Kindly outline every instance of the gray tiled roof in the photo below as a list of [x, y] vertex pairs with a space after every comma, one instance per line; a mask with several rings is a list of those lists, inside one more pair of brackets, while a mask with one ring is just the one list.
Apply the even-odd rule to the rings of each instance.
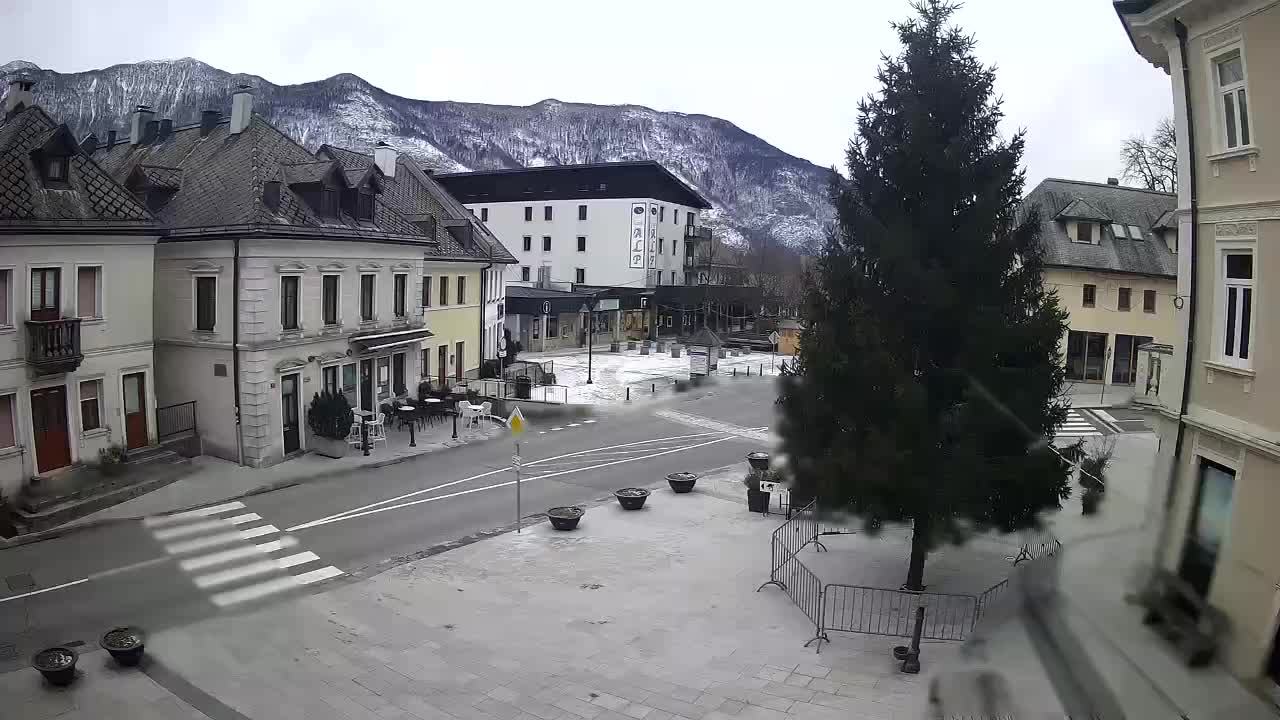
[[[290, 183], [313, 182], [341, 166], [329, 158], [319, 159], [258, 115], [253, 115], [248, 127], [240, 134], [230, 134], [229, 121], [221, 121], [204, 137], [198, 124], [175, 129], [166, 137], [134, 146], [126, 138], [110, 146], [100, 146], [92, 156], [117, 179], [125, 179], [139, 166], [174, 168], [181, 171], [181, 187], [155, 211], [168, 233], [201, 234], [251, 225], [255, 230], [298, 232], [352, 240], [422, 241], [425, 255], [452, 254], [452, 248], [438, 247], [380, 195], [375, 201], [373, 221], [359, 220], [343, 212], [337, 217], [321, 216], [290, 187]], [[262, 201], [264, 182], [282, 181], [279, 209], [271, 210]]]
[[[425, 173], [409, 157], [398, 155], [395, 177], [378, 176], [383, 192], [381, 198], [411, 222], [424, 221], [428, 216], [437, 218], [436, 238], [442, 255], [479, 256], [497, 263], [513, 263], [517, 261], [497, 238], [448, 192]], [[348, 177], [365, 174], [374, 165], [374, 158], [369, 155], [329, 145], [322, 145], [315, 155], [319, 157], [336, 160]], [[459, 222], [470, 223], [477, 247], [468, 251], [447, 231], [447, 226]]]
[[[11, 226], [46, 224], [66, 224], [150, 227], [155, 219], [139, 200], [80, 150], [65, 125], [56, 124], [41, 108], [33, 106], [25, 109], [0, 126], [0, 224]], [[48, 145], [52, 141], [59, 143], [69, 152], [67, 188], [63, 189], [46, 189], [40, 173], [31, 157], [32, 152]]]
[[[1038, 206], [1042, 223], [1041, 241], [1046, 266], [1089, 269], [1175, 278], [1177, 269], [1176, 256], [1170, 247], [1177, 247], [1174, 232], [1158, 226], [1169, 211], [1177, 209], [1176, 195], [1135, 188], [1050, 178], [1043, 181], [1023, 199], [1023, 212]], [[1072, 211], [1103, 214], [1105, 226], [1112, 223], [1142, 228], [1144, 240], [1115, 237], [1110, 231], [1096, 233], [1098, 244], [1075, 243], [1067, 236], [1065, 222], [1057, 217], [1070, 206], [1092, 209]]]

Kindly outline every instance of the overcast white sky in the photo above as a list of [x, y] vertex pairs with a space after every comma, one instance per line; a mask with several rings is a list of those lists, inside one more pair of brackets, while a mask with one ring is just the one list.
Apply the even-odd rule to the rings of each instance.
[[[141, 60], [191, 56], [227, 71], [258, 74], [275, 83], [300, 83], [350, 71], [391, 92], [412, 98], [526, 105], [546, 98], [607, 104], [627, 103], [724, 118], [790, 153], [823, 165], [840, 164], [854, 126], [857, 100], [874, 88], [874, 71], [881, 52], [895, 52], [897, 42], [887, 23], [910, 15], [908, 0], [738, 0], [645, 0], [626, 4], [604, 0], [457, 0], [363, 0], [342, 2], [278, 0], [114, 0], [2, 0], [0, 63], [24, 58], [52, 70], [70, 72]], [[1126, 136], [1148, 132], [1172, 109], [1169, 80], [1134, 53], [1108, 0], [968, 0], [956, 21], [978, 39], [980, 57], [998, 66], [998, 89], [1006, 100], [1007, 132], [1027, 128], [1029, 183], [1051, 176], [1100, 181], [1119, 173], [1118, 149]]]

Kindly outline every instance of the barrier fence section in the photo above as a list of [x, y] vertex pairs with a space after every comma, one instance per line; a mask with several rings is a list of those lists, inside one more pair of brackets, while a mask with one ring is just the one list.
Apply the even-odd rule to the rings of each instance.
[[798, 555], [808, 544], [813, 544], [816, 550], [826, 549], [818, 539], [819, 525], [817, 515], [817, 503], [816, 499], [792, 513], [790, 518], [774, 531], [771, 538], [771, 568], [770, 579], [758, 587], [757, 592], [769, 585], [775, 585], [785, 592], [815, 626], [815, 636], [805, 643], [806, 647], [813, 643], [821, 644], [827, 637], [822, 628], [823, 587], [820, 579], [800, 561]]
[[197, 428], [196, 419], [196, 401], [189, 402], [156, 408], [157, 435], [161, 440], [187, 432], [195, 432]]

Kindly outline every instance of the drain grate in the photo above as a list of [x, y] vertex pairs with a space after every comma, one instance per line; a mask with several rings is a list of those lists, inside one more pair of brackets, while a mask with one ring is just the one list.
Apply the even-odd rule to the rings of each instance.
[[5, 577], [5, 582], [10, 591], [15, 592], [25, 592], [35, 589], [36, 585], [31, 574], [27, 573], [22, 573]]

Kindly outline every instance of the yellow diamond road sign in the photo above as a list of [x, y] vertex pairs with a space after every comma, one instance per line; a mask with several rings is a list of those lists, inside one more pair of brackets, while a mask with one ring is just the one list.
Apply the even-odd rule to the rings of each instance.
[[527, 423], [518, 406], [512, 412], [507, 421], [507, 423], [512, 432], [517, 434], [521, 433], [526, 429]]

